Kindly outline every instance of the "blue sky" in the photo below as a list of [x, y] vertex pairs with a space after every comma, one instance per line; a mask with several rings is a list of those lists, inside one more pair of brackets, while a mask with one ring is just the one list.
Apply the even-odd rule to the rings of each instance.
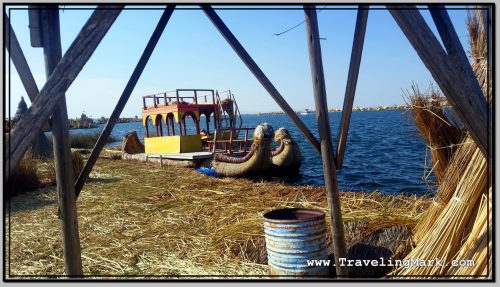
[[[240, 109], [247, 113], [276, 111], [280, 109], [215, 28], [201, 10], [175, 10], [122, 115], [127, 117], [139, 115], [143, 95], [181, 88], [212, 88], [220, 91], [231, 89], [236, 96]], [[241, 10], [216, 10], [219, 15], [292, 107], [297, 111], [314, 106], [304, 24], [280, 36], [273, 35], [289, 28], [304, 20], [303, 10]], [[109, 117], [163, 11], [159, 10], [124, 10], [115, 22], [91, 58], [66, 93], [69, 117], [79, 116], [84, 110], [91, 117]], [[354, 106], [365, 107], [404, 104], [403, 92], [416, 82], [423, 91], [434, 81], [418, 56], [387, 10], [370, 10], [364, 48]], [[318, 14], [320, 36], [327, 39], [321, 42], [329, 108], [342, 108], [356, 18], [356, 10], [323, 10]], [[43, 49], [30, 47], [27, 10], [11, 10], [11, 22], [39, 87], [43, 86], [45, 79]], [[60, 12], [62, 45], [65, 52], [93, 11], [66, 9]], [[450, 16], [465, 49], [469, 48], [466, 26], [466, 10], [449, 10]], [[22, 95], [29, 101], [12, 64], [10, 103], [12, 116]], [[420, 10], [433, 31], [437, 32], [428, 11]]]

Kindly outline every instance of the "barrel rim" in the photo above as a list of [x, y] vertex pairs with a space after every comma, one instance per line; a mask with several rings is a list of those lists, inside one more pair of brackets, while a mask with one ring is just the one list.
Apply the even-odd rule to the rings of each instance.
[[[321, 220], [325, 218], [325, 213], [320, 210], [315, 209], [301, 208], [284, 208], [282, 209], [278, 209], [267, 212], [264, 215], [264, 219], [266, 222], [277, 223], [298, 223], [302, 222], [311, 221]], [[300, 212], [300, 216], [304, 216], [304, 218], [290, 219], [279, 219], [280, 216], [283, 217], [287, 214], [299, 214]]]

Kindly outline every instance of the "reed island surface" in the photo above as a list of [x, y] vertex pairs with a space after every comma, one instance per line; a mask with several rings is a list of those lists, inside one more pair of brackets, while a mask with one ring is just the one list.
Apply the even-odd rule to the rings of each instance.
[[[329, 221], [326, 194], [323, 188], [308, 186], [292, 186], [277, 182], [260, 181], [238, 178], [214, 178], [198, 172], [191, 168], [169, 166], [156, 163], [120, 159], [104, 153], [95, 166], [88, 181], [77, 200], [78, 220], [82, 253], [83, 270], [86, 276], [137, 276], [141, 277], [212, 276], [266, 276], [268, 272], [267, 258], [263, 226], [263, 214], [271, 210], [289, 207], [315, 208], [325, 212]], [[6, 273], [13, 278], [25, 276], [49, 277], [64, 274], [63, 252], [58, 214], [57, 193], [55, 186], [49, 186], [11, 197], [6, 210], [6, 219], [9, 223], [5, 241], [10, 247], [10, 270]], [[341, 192], [341, 198], [343, 219], [346, 226], [346, 241], [348, 249], [371, 238], [391, 251], [395, 257], [404, 257], [409, 251], [409, 234], [431, 201], [424, 197], [357, 192]], [[391, 229], [401, 236], [398, 242], [383, 242], [375, 235]], [[37, 162], [40, 179], [51, 175], [47, 163]], [[328, 251], [332, 253], [330, 225], [327, 224]]]

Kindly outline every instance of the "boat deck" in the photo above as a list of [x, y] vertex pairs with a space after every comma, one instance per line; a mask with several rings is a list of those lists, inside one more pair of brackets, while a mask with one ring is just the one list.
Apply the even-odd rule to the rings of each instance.
[[176, 153], [149, 153], [147, 154], [148, 158], [161, 158], [166, 159], [185, 160], [194, 160], [212, 158], [214, 153], [206, 151], [202, 151], [200, 152]]

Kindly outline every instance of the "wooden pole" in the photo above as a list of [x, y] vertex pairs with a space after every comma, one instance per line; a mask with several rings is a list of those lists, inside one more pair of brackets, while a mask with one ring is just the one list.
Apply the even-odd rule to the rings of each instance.
[[[81, 258], [81, 254], [76, 205], [76, 201], [73, 182], [74, 178], [71, 149], [70, 142], [68, 118], [64, 93], [60, 91], [61, 95], [52, 117], [52, 126], [54, 154], [59, 205], [61, 225], [63, 237], [63, 250], [66, 276], [77, 277], [83, 274]], [[62, 57], [62, 52], [60, 35], [59, 12], [58, 6], [41, 6], [44, 8], [39, 10], [42, 25], [46, 74], [48, 79], [53, 72], [56, 66]]]
[[340, 258], [346, 258], [346, 249], [344, 237], [344, 228], [342, 218], [341, 209], [334, 157], [334, 153], [329, 119], [323, 68], [316, 9], [314, 5], [304, 5], [306, 29], [310, 63], [313, 82], [314, 94], [316, 111], [321, 147], [325, 185], [330, 213], [332, 229], [332, 233], [337, 278], [348, 277], [348, 271], [347, 267], [340, 264]]
[[259, 67], [220, 18], [210, 5], [200, 5], [210, 20], [216, 27], [240, 58], [268, 92], [271, 96], [282, 109], [291, 119], [308, 140], [318, 152], [321, 152], [320, 145], [318, 141], [304, 123], [299, 118], [294, 110], [292, 109]]
[[[108, 139], [126, 104], [154, 50], [175, 8], [175, 5], [168, 5], [163, 13], [134, 70], [117, 103], [102, 132], [101, 133], [90, 155], [78, 177], [75, 186], [76, 197], [78, 197], [89, 175]], [[160, 121], [160, 128], [161, 126], [161, 119]], [[147, 137], [149, 134], [147, 131]]]
[[440, 35], [449, 56], [453, 59], [452, 64], [457, 65], [456, 69], [467, 76], [461, 80], [466, 82], [466, 84], [478, 95], [484, 96], [478, 81], [473, 71], [472, 67], [459, 39], [444, 5], [437, 5], [433, 6], [429, 5], [429, 10]]
[[[4, 16], [5, 46], [9, 52], [10, 57], [18, 73], [27, 94], [32, 103], [39, 92], [39, 90], [31, 71], [15, 33], [11, 25], [8, 17], [5, 13]], [[42, 147], [50, 147], [51, 144], [42, 130], [38, 130], [38, 143], [35, 142], [33, 149], [34, 153], [36, 144], [39, 144], [39, 153], [45, 156], [49, 156], [49, 150], [45, 153], [45, 149], [42, 150]]]
[[[446, 49], [449, 57], [453, 59], [452, 63], [456, 65], [456, 70], [462, 72], [460, 73], [466, 77], [461, 77], [461, 81], [468, 86], [478, 95], [481, 95], [484, 99], [484, 95], [467, 56], [461, 44], [458, 36], [444, 5], [429, 5], [429, 10]], [[489, 134], [491, 135], [491, 116], [487, 117], [487, 129]], [[487, 151], [491, 150], [491, 145], [490, 136], [487, 141]], [[488, 152], [488, 162], [491, 163], [491, 152]], [[483, 26], [486, 21], [484, 18], [486, 13], [483, 13]], [[491, 111], [487, 112], [491, 115]], [[488, 29], [485, 24], [485, 29]]]
[[[487, 34], [487, 50], [488, 54], [487, 65], [488, 65], [487, 82], [488, 91], [494, 92], [491, 86], [493, 84], [492, 77], [493, 73], [492, 68], [493, 61], [492, 52], [493, 51], [492, 46], [492, 23], [493, 19], [492, 17], [493, 7], [492, 4], [481, 7], [483, 8], [483, 24]], [[489, 178], [492, 178], [493, 162], [493, 157], [491, 156], [488, 160], [488, 168]], [[491, 133], [488, 140], [488, 144], [490, 148], [494, 146], [493, 143], [493, 136]], [[492, 128], [493, 122], [493, 117], [490, 113], [490, 117], [488, 119], [488, 126]]]
[[470, 78], [465, 71], [456, 67], [460, 67], [455, 58], [448, 55], [439, 42], [415, 6], [411, 5], [406, 6], [394, 5], [387, 5], [389, 11], [424, 63], [445, 96], [454, 109], [467, 130], [486, 158], [492, 157], [488, 152], [488, 136], [491, 135], [491, 125], [488, 125], [488, 119], [492, 116], [482, 92], [475, 89]]
[[9, 153], [9, 171], [11, 172], [33, 141], [44, 123], [54, 111], [64, 94], [95, 50], [100, 42], [122, 10], [123, 5], [106, 5], [104, 10], [102, 5], [99, 5], [84, 26], [55, 69], [46, 83], [39, 93], [26, 113], [21, 117], [19, 121], [11, 132], [10, 143], [11, 149]]
[[359, 5], [355, 29], [349, 69], [345, 94], [340, 125], [339, 138], [337, 143], [336, 164], [337, 170], [342, 168], [348, 133], [352, 111], [356, 88], [359, 72], [367, 23], [369, 9], [369, 5]]
[[11, 25], [8, 17], [4, 12], [4, 24], [5, 42], [5, 46], [9, 52], [10, 57], [18, 73], [22, 83], [31, 102], [33, 102], [35, 98], [39, 92], [37, 85], [31, 71], [18, 40], [14, 31]]
[[487, 34], [487, 40], [488, 62], [488, 68], [489, 74], [488, 79], [488, 83], [490, 82], [489, 80], [492, 74], [492, 60], [493, 62], [492, 53], [493, 52], [492, 45], [492, 19], [493, 6], [490, 4], [491, 5], [483, 6], [483, 13], [483, 24]]

